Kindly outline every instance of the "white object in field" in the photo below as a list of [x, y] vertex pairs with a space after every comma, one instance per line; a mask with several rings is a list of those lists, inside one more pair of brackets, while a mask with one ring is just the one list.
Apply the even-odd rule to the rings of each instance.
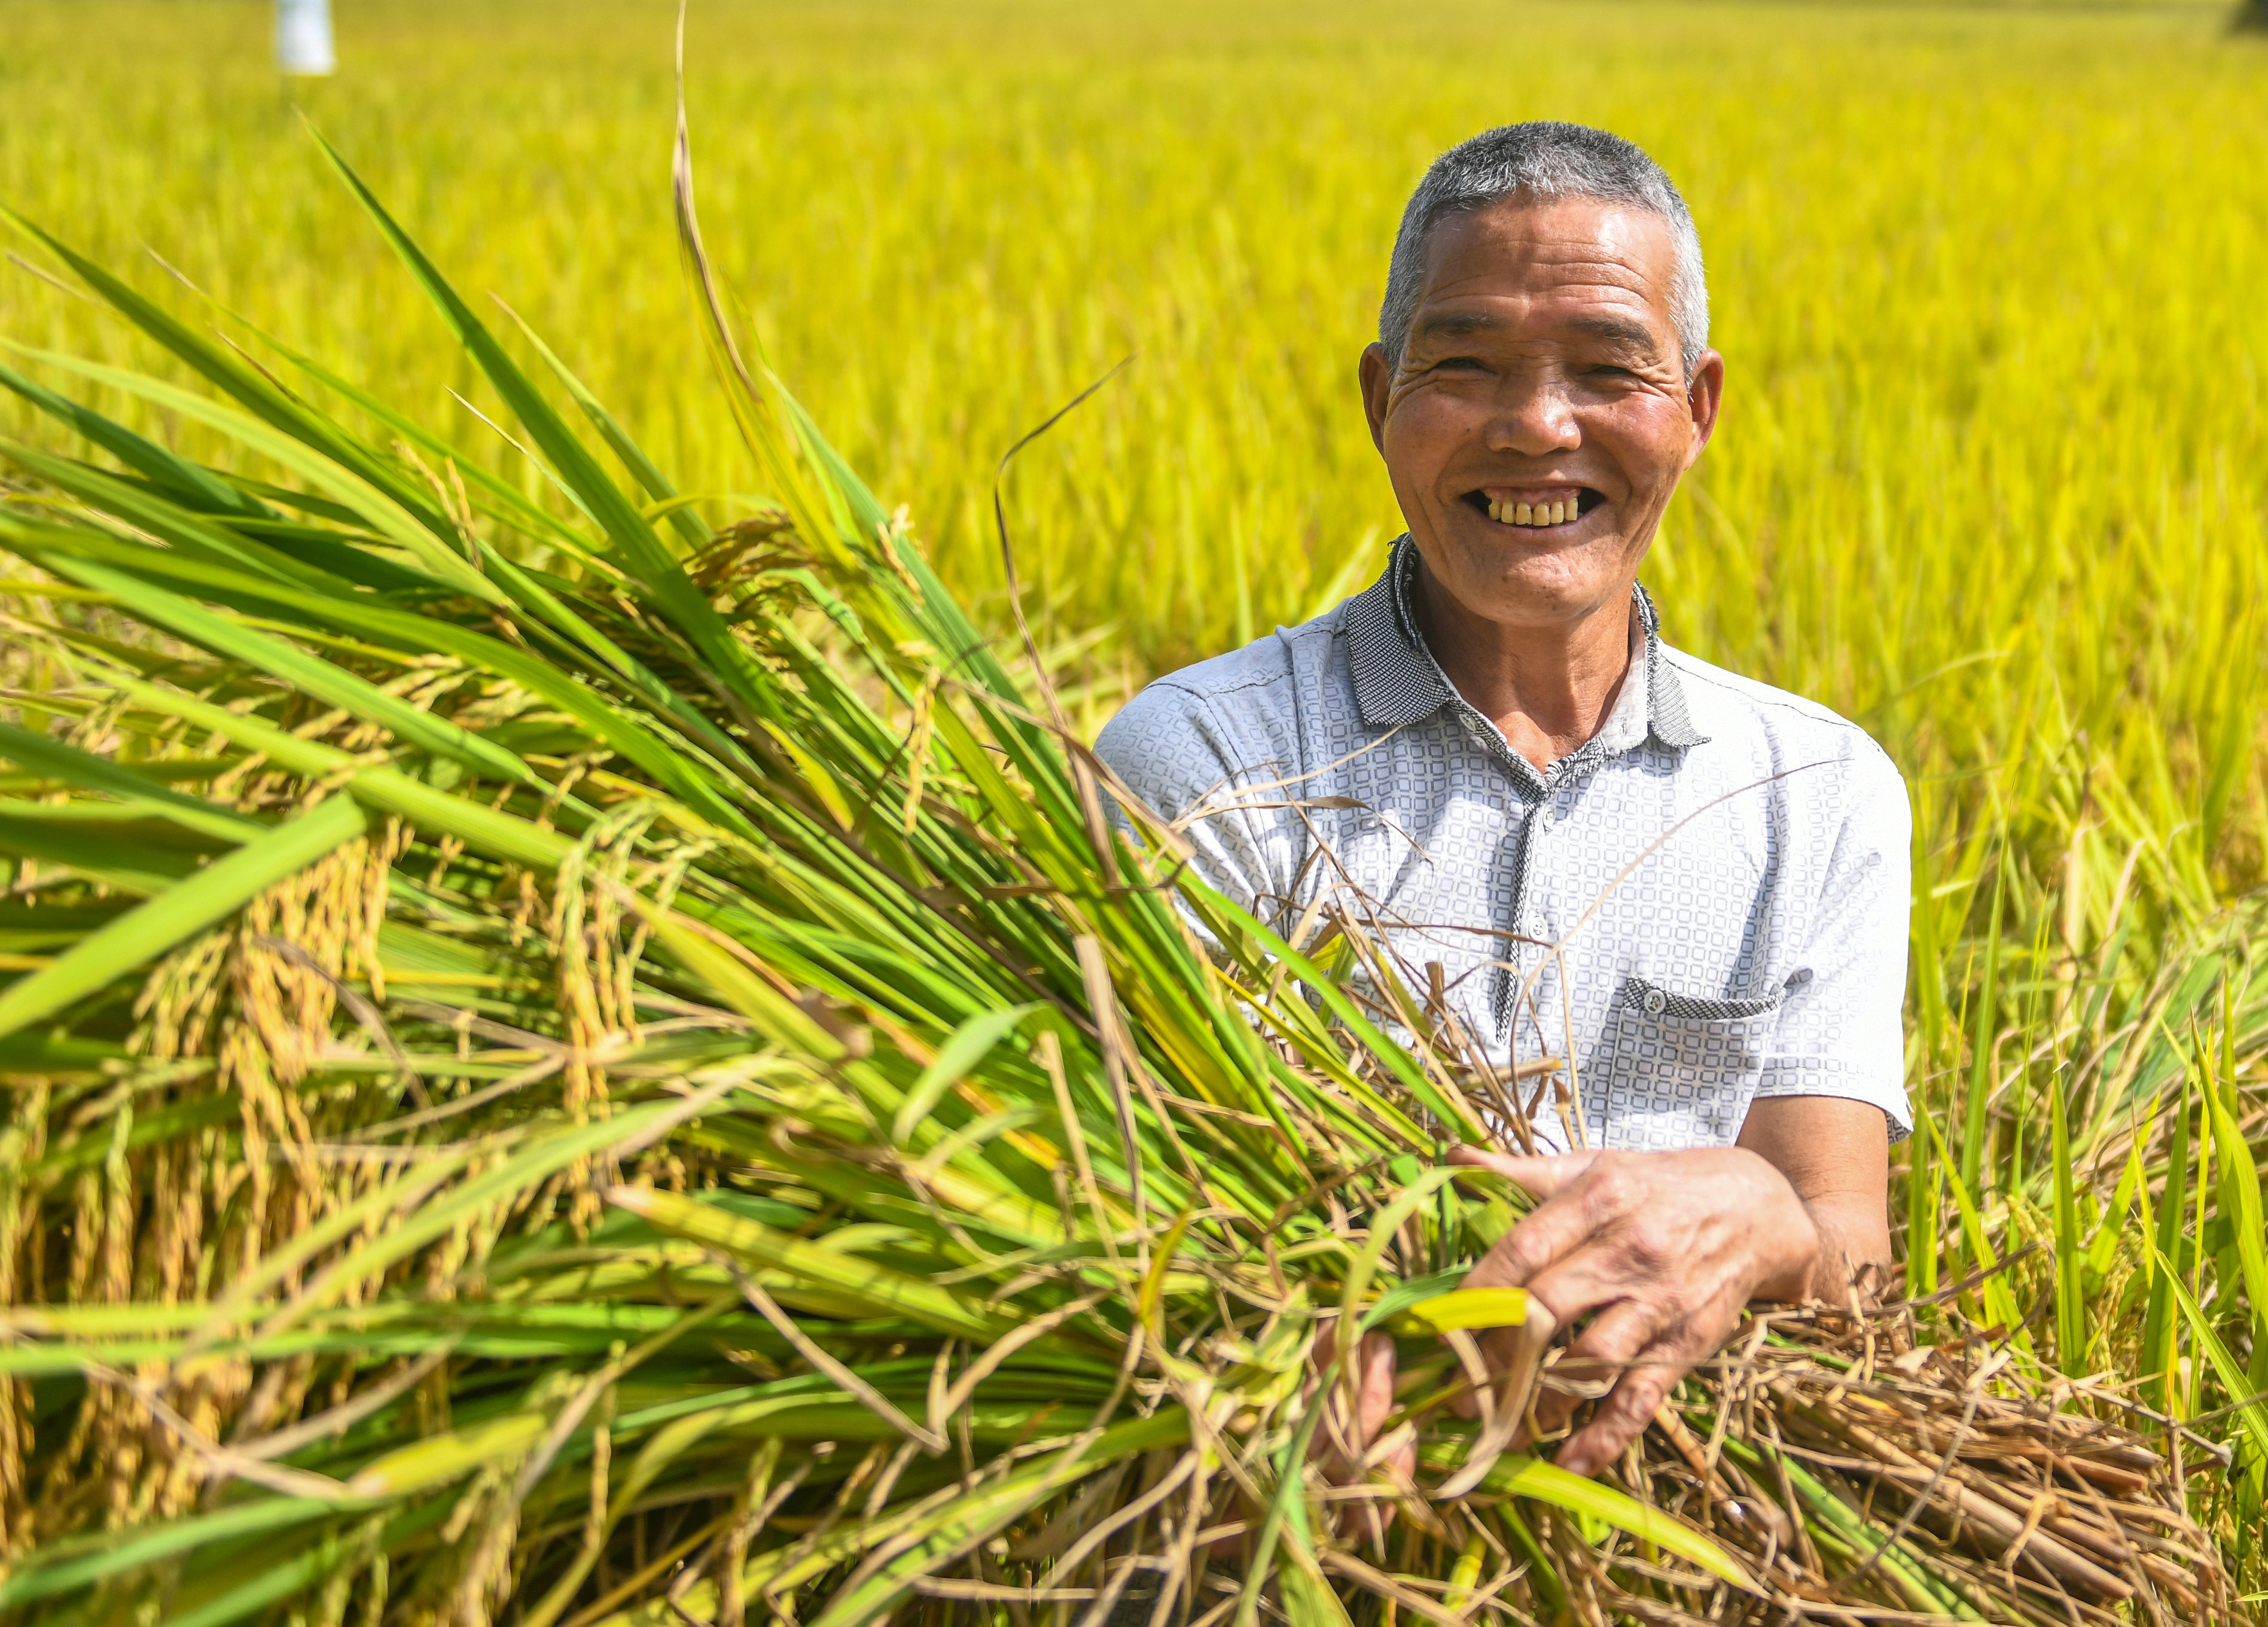
[[335, 70], [335, 62], [328, 0], [276, 0], [276, 45], [278, 65], [285, 75], [328, 76]]

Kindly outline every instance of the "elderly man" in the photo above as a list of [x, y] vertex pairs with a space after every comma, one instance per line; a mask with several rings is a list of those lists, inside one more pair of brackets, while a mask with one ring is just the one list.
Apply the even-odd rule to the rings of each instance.
[[[1105, 729], [1098, 748], [1132, 791], [1186, 828], [1204, 880], [1288, 932], [1329, 902], [1369, 923], [1405, 965], [1438, 973], [1462, 1026], [1502, 1064], [1546, 1056], [1567, 1061], [1565, 1110], [1538, 1116], [1552, 1157], [1463, 1148], [1458, 1160], [1503, 1173], [1541, 1201], [1469, 1275], [1469, 1286], [1522, 1285], [1579, 1333], [1568, 1352], [1615, 1381], [1557, 1461], [1595, 1474], [1645, 1426], [1682, 1367], [1715, 1350], [1751, 1299], [1845, 1298], [1867, 1264], [1888, 1259], [1887, 1147], [1907, 1130], [1900, 1021], [1909, 890], [1909, 814], [1900, 775], [1863, 732], [1822, 706], [1709, 666], [1668, 646], [1637, 576], [1672, 493], [1716, 425], [1725, 364], [1708, 346], [1704, 267], [1691, 214], [1663, 171], [1631, 143], [1581, 126], [1531, 122], [1483, 133], [1439, 158], [1409, 202], [1393, 253], [1378, 335], [1359, 365], [1363, 406], [1408, 527], [1380, 579], [1325, 615], [1152, 683]], [[1360, 1355], [1366, 1431], [1390, 1402], [1392, 1346], [1378, 1337]], [[1572, 1403], [1547, 1395], [1538, 1417], [1557, 1428]]]

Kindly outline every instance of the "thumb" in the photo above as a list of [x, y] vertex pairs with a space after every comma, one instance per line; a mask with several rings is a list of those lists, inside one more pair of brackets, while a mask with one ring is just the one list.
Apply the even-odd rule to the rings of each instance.
[[1485, 1148], [1462, 1145], [1450, 1151], [1447, 1160], [1454, 1166], [1483, 1169], [1506, 1178], [1539, 1200], [1548, 1199], [1584, 1174], [1600, 1155], [1595, 1150], [1551, 1156], [1533, 1156], [1509, 1154]]
[[1384, 1420], [1393, 1410], [1397, 1368], [1396, 1348], [1391, 1336], [1381, 1331], [1366, 1335], [1359, 1350], [1360, 1370], [1357, 1425], [1359, 1444], [1366, 1449], [1375, 1439]]

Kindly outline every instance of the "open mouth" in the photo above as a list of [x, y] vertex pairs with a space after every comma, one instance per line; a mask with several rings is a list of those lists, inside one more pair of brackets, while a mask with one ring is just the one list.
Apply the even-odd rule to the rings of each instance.
[[1532, 488], [1483, 488], [1466, 494], [1463, 501], [1497, 523], [1524, 528], [1550, 528], [1571, 523], [1606, 501], [1604, 495], [1591, 489], [1572, 486]]

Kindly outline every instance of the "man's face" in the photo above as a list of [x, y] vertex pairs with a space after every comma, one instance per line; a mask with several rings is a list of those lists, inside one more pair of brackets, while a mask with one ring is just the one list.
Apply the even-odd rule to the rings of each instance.
[[1366, 350], [1360, 369], [1369, 420], [1413, 540], [1432, 578], [1471, 615], [1502, 624], [1567, 627], [1625, 595], [1678, 480], [1699, 456], [1715, 421], [1722, 379], [1722, 359], [1708, 351], [1687, 378], [1668, 303], [1675, 248], [1668, 223], [1651, 214], [1589, 199], [1515, 199], [1441, 222], [1431, 235], [1423, 295], [1399, 366], [1389, 372], [1381, 346]]

